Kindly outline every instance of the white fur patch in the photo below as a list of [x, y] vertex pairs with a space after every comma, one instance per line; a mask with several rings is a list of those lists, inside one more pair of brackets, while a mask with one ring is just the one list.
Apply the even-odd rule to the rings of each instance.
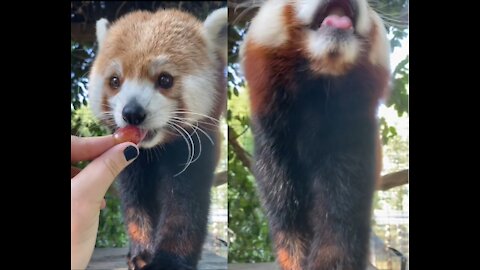
[[342, 56], [342, 62], [349, 63], [354, 63], [358, 56], [360, 48], [360, 44], [358, 40], [354, 38], [350, 38], [349, 42], [338, 42], [333, 38], [329, 36], [319, 34], [319, 32], [309, 31], [307, 39], [307, 49], [311, 56], [315, 58], [321, 58], [327, 56], [327, 54], [335, 50], [339, 52]]
[[165, 65], [169, 63], [169, 60], [168, 56], [164, 55], [159, 55], [161, 56], [158, 56], [154, 59], [152, 61], [149, 68], [149, 73], [152, 77], [159, 74], [162, 69]]
[[112, 60], [110, 65], [102, 72], [92, 68], [89, 79], [88, 86], [88, 97], [90, 106], [92, 111], [94, 115], [97, 119], [101, 119], [106, 118], [102, 109], [103, 105], [111, 106], [108, 104], [103, 104], [103, 97], [105, 81], [108, 76], [115, 74], [120, 77], [122, 76], [122, 67], [119, 61], [115, 60]]
[[182, 82], [183, 88], [183, 93], [182, 97], [186, 107], [188, 111], [195, 113], [193, 114], [189, 114], [185, 117], [190, 119], [192, 124], [197, 120], [203, 118], [201, 114], [209, 116], [211, 113], [217, 98], [215, 88], [216, 84], [216, 80], [212, 71], [210, 74], [204, 72], [205, 73], [198, 74], [186, 75]]
[[101, 47], [104, 42], [106, 35], [108, 31], [109, 23], [107, 19], [103, 18], [96, 22], [96, 35], [99, 47]]
[[280, 46], [287, 41], [288, 37], [285, 27], [286, 23], [284, 21], [283, 10], [288, 1], [288, 0], [267, 1], [260, 9], [255, 18], [253, 19], [248, 32], [248, 38], [253, 40], [253, 42], [257, 44], [275, 48]]
[[357, 0], [358, 10], [358, 14], [355, 28], [356, 32], [363, 36], [367, 36], [368, 35], [371, 28], [371, 22], [369, 14], [369, 8], [368, 4], [366, 0]]
[[[165, 127], [173, 112], [177, 107], [177, 102], [167, 98], [157, 91], [152, 83], [148, 81], [130, 80], [125, 80], [119, 93], [110, 100], [111, 105], [114, 109], [114, 117], [116, 124], [120, 127], [124, 127], [127, 123], [123, 120], [122, 111], [127, 103], [134, 99], [146, 110], [146, 118], [143, 123], [138, 127], [151, 130], [154, 129], [159, 129]], [[160, 132], [148, 142], [142, 141], [139, 145], [144, 148], [149, 148], [161, 143], [165, 136], [165, 134]]]
[[206, 18], [204, 22], [204, 26], [205, 34], [208, 46], [210, 47], [210, 51], [215, 51], [221, 54], [222, 60], [226, 63], [228, 55], [228, 44], [227, 40], [228, 36], [227, 26], [228, 20], [228, 8], [221, 8], [214, 11]]
[[103, 119], [102, 104], [103, 91], [104, 79], [105, 81], [104, 76], [101, 75], [96, 73], [91, 73], [88, 84], [88, 100], [91, 111], [92, 109], [93, 115], [98, 119]]
[[121, 87], [121, 89], [118, 94], [111, 98], [109, 101], [114, 110], [114, 118], [116, 123], [119, 127], [123, 127], [127, 125], [122, 116], [122, 111], [126, 104], [127, 104], [134, 99], [138, 102], [138, 104], [144, 108], [147, 114], [145, 121], [139, 126], [148, 129], [162, 128], [166, 124], [172, 111], [177, 107], [176, 102], [165, 97], [155, 89], [153, 84], [149, 81], [125, 80]]
[[390, 43], [388, 39], [384, 24], [378, 14], [372, 10], [370, 12], [373, 23], [378, 27], [376, 29], [377, 31], [375, 43], [372, 44], [372, 47], [370, 52], [369, 59], [372, 64], [379, 65], [383, 67], [388, 70], [390, 70]]
[[305, 24], [309, 24], [313, 22], [313, 18], [318, 8], [324, 1], [325, 0], [297, 0], [293, 2], [297, 13], [297, 17], [301, 22]]

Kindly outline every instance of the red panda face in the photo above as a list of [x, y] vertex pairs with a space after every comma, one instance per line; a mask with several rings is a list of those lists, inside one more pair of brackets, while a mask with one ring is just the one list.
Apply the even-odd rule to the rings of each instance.
[[133, 125], [137, 126], [146, 134], [139, 146], [146, 148], [152, 147], [165, 141], [169, 134], [192, 128], [203, 118], [212, 117], [219, 106], [225, 88], [221, 86], [225, 61], [226, 42], [222, 47], [223, 39], [219, 37], [223, 25], [227, 23], [227, 10], [221, 9], [211, 14], [203, 24], [190, 14], [174, 10], [163, 10], [152, 13], [143, 11], [131, 13], [120, 19], [107, 29], [105, 20], [97, 22], [97, 37], [99, 41], [99, 51], [92, 68], [89, 83], [89, 100], [94, 114], [113, 129]]
[[368, 61], [373, 64], [389, 70], [389, 45], [384, 26], [379, 16], [368, 5], [367, 0], [270, 0], [263, 5], [257, 15], [253, 20], [247, 34], [246, 43], [259, 48], [271, 49], [296, 52], [309, 60], [310, 68], [315, 74], [336, 76], [344, 74], [361, 61]]

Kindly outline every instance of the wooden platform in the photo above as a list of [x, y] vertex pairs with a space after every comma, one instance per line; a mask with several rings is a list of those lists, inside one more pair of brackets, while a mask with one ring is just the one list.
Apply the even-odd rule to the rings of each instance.
[[[246, 264], [228, 264], [228, 270], [280, 270], [276, 263], [260, 263], [250, 264], [244, 263]], [[374, 267], [370, 265], [371, 266], [368, 266], [367, 270], [376, 270], [378, 269]]]
[[[87, 268], [88, 270], [92, 269], [101, 270], [128, 270], [126, 263], [126, 255], [128, 251], [128, 248], [96, 248], [91, 260]], [[198, 266], [198, 270], [227, 270], [227, 258], [218, 255], [209, 250], [204, 250], [201, 261], [200, 261]]]
[[244, 263], [241, 263], [237, 264], [228, 264], [228, 269], [231, 270], [280, 270], [280, 268], [274, 263], [258, 263], [252, 264]]

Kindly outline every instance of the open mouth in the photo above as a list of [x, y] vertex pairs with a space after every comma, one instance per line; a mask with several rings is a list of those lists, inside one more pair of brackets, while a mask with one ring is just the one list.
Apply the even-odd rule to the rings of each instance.
[[137, 126], [131, 125], [127, 125], [127, 126], [120, 128], [117, 129], [114, 134], [116, 139], [121, 142], [128, 141], [129, 141], [133, 142], [137, 144], [141, 142], [148, 142], [152, 140], [158, 133], [160, 129], [146, 129], [140, 128]]
[[356, 9], [350, 0], [331, 0], [320, 6], [315, 14], [314, 19], [310, 27], [314, 30], [324, 27], [330, 27], [335, 29], [344, 30], [353, 30], [355, 25], [356, 13]]
[[158, 132], [157, 130], [143, 130], [142, 132], [144, 133], [143, 137], [141, 141], [143, 141], [147, 142], [154, 138], [155, 136]]

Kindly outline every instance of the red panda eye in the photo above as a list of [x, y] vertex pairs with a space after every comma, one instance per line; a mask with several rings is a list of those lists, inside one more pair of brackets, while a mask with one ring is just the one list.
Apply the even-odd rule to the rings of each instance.
[[116, 76], [112, 76], [109, 83], [110, 87], [114, 89], [118, 89], [120, 86], [120, 79]]
[[157, 86], [162, 88], [164, 89], [168, 89], [172, 87], [173, 85], [173, 78], [170, 74], [166, 73], [161, 73], [158, 78], [157, 83], [156, 81]]

